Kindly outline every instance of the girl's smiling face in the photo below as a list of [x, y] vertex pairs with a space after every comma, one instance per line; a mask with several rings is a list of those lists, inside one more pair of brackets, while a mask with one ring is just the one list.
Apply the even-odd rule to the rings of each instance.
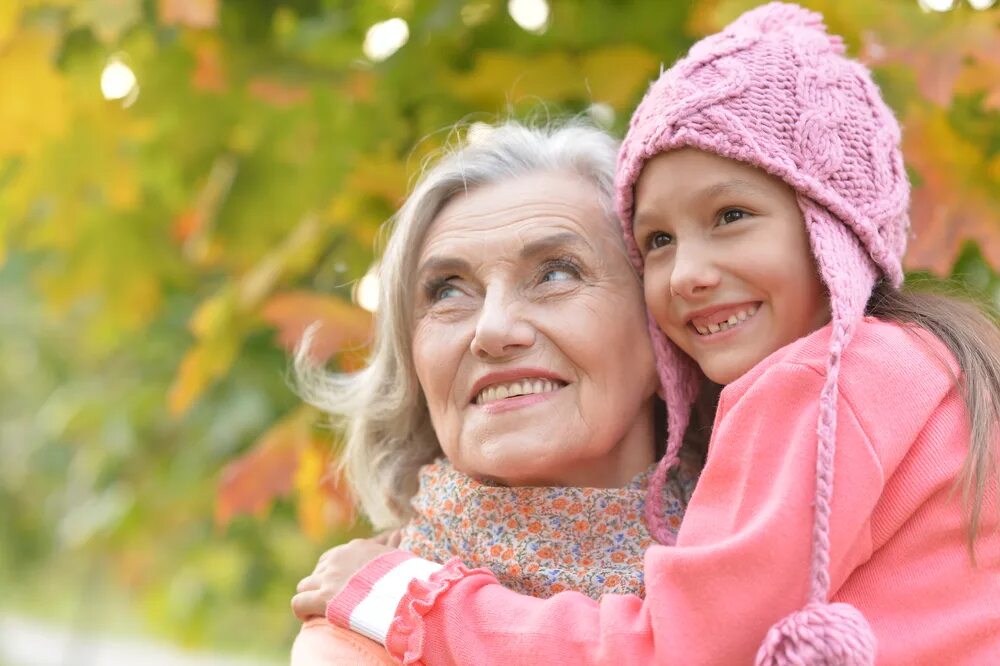
[[786, 183], [756, 168], [695, 149], [687, 148], [660, 154], [647, 162], [637, 182], [633, 234], [644, 260], [644, 290], [648, 308], [662, 330], [682, 350], [696, 361], [707, 377], [720, 385], [732, 382], [776, 350], [822, 327], [830, 320], [829, 300], [816, 268], [795, 192]]

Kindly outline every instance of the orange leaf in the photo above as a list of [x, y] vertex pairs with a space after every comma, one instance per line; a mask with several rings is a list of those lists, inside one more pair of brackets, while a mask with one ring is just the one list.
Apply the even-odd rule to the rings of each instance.
[[[905, 17], [905, 12], [896, 7], [896, 20], [884, 19], [879, 29], [864, 33], [863, 59], [869, 64], [877, 66], [886, 63], [902, 63], [914, 72], [919, 90], [925, 98], [942, 107], [948, 106], [959, 89], [968, 87], [975, 77], [969, 77], [965, 70], [978, 67], [983, 63], [1000, 65], [1000, 34], [990, 20], [979, 12], [958, 12], [944, 17], [937, 15], [904, 21], [908, 29], [899, 29], [899, 21]], [[988, 80], [980, 82], [987, 88], [995, 88], [998, 82]]]
[[226, 88], [226, 79], [220, 56], [218, 43], [208, 42], [199, 45], [194, 49], [195, 66], [192, 76], [193, 87], [198, 90], [215, 93], [224, 92]]
[[262, 308], [261, 315], [270, 324], [278, 329], [278, 341], [284, 348], [291, 350], [298, 345], [306, 328], [318, 321], [321, 326], [314, 336], [311, 354], [316, 362], [324, 362], [337, 352], [363, 346], [367, 343], [371, 330], [371, 315], [364, 310], [336, 297], [303, 291], [291, 291], [277, 294], [268, 299]]
[[251, 96], [279, 108], [287, 108], [306, 101], [309, 97], [309, 89], [303, 86], [291, 84], [271, 78], [258, 77], [249, 82], [248, 91]]
[[256, 441], [248, 452], [230, 463], [223, 469], [216, 494], [215, 519], [217, 525], [224, 528], [235, 516], [249, 514], [261, 516], [267, 512], [276, 498], [287, 496], [292, 491], [301, 453], [310, 445], [314, 412], [307, 407], [301, 407], [273, 426]]
[[218, 23], [219, 9], [219, 0], [158, 0], [158, 14], [160, 22], [166, 25], [179, 25], [199, 29], [206, 29], [215, 27]]

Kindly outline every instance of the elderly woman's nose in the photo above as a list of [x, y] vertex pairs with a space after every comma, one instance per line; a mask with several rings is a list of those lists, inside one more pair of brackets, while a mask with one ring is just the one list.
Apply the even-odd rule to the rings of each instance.
[[532, 347], [535, 340], [535, 328], [522, 317], [522, 310], [516, 298], [510, 298], [500, 291], [486, 293], [470, 346], [471, 353], [482, 359], [502, 358], [519, 350]]
[[670, 288], [672, 294], [687, 298], [699, 297], [719, 284], [721, 276], [716, 257], [707, 243], [696, 242], [679, 243], [675, 252], [670, 279]]

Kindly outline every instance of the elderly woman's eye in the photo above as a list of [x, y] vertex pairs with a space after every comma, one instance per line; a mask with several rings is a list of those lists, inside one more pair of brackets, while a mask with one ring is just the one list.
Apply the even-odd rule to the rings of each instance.
[[460, 296], [462, 293], [460, 289], [450, 282], [451, 278], [434, 280], [425, 285], [425, 292], [430, 302], [436, 302], [455, 297]]
[[573, 280], [580, 278], [580, 271], [575, 265], [568, 261], [560, 261], [547, 264], [543, 270], [540, 282], [549, 282]]
[[653, 232], [648, 235], [645, 244], [647, 251], [661, 248], [669, 245], [672, 243], [673, 239], [671, 235], [664, 232]]

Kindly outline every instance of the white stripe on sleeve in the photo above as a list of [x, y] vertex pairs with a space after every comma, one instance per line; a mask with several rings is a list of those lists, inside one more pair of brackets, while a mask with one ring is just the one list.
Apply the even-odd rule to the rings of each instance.
[[389, 627], [394, 617], [397, 606], [404, 595], [411, 580], [417, 579], [426, 581], [435, 572], [442, 568], [440, 564], [419, 558], [411, 558], [403, 561], [375, 582], [368, 594], [352, 611], [350, 617], [350, 629], [384, 645]]

